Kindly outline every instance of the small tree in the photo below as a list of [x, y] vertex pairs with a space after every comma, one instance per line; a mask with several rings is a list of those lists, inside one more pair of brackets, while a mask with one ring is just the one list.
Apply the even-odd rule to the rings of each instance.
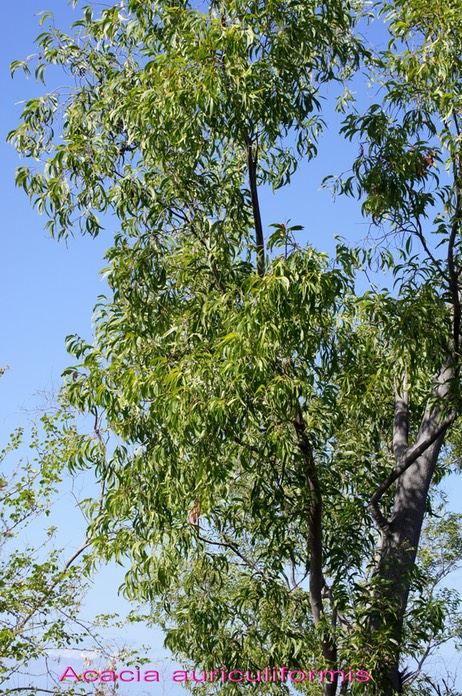
[[[81, 617], [81, 604], [90, 585], [83, 577], [83, 566], [75, 561], [88, 546], [86, 542], [70, 557], [63, 561], [63, 550], [54, 546], [55, 527], [50, 526], [46, 530], [46, 520], [53, 508], [65, 465], [68, 445], [72, 429], [68, 431], [68, 438], [63, 440], [61, 429], [63, 422], [54, 417], [43, 416], [39, 427], [33, 427], [30, 442], [26, 445], [23, 431], [19, 430], [12, 436], [8, 445], [0, 454], [2, 473], [0, 484], [0, 681], [2, 694], [31, 693], [75, 694], [87, 693], [87, 689], [68, 682], [59, 682], [59, 668], [53, 664], [53, 655], [62, 650], [76, 649], [110, 659], [111, 647], [102, 636], [100, 620], [86, 621]], [[33, 454], [32, 459], [24, 458], [14, 465], [15, 456], [27, 447]], [[40, 664], [40, 678], [33, 675], [34, 668]], [[107, 686], [101, 685], [99, 694], [108, 693]]]

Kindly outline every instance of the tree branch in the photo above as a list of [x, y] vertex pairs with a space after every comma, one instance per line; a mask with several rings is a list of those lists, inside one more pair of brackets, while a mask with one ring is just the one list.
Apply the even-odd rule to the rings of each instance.
[[460, 191], [458, 189], [457, 194], [456, 212], [455, 213], [457, 219], [452, 223], [448, 246], [448, 256], [447, 260], [449, 275], [449, 284], [451, 293], [453, 310], [453, 337], [454, 355], [457, 361], [458, 357], [461, 327], [461, 305], [459, 293], [459, 285], [458, 281], [459, 271], [456, 267], [454, 259], [454, 252], [455, 242], [460, 226], [460, 218], [462, 215], [462, 203]]
[[28, 686], [29, 687], [19, 687], [7, 688], [6, 694], [15, 692], [32, 691], [36, 693], [42, 693], [53, 694], [56, 696], [57, 693], [56, 690], [50, 690], [45, 688]]
[[259, 569], [257, 565], [238, 550], [234, 544], [225, 539], [225, 541], [221, 542], [208, 539], [198, 534], [197, 538], [207, 544], [218, 546], [229, 549], [239, 557], [245, 564], [251, 568], [258, 574], [266, 580], [274, 582], [275, 578], [269, 576], [261, 570]]
[[[453, 309], [453, 342], [454, 354], [456, 361], [458, 360], [461, 325], [461, 303], [460, 299], [458, 278], [460, 270], [456, 268], [454, 251], [455, 249], [455, 243], [460, 227], [462, 216], [462, 198], [460, 186], [460, 168], [459, 155], [455, 155], [452, 160], [453, 170], [454, 185], [456, 197], [454, 215], [449, 236], [448, 245], [447, 261], [449, 276], [449, 288], [451, 293]], [[458, 138], [460, 138], [460, 129], [457, 115], [454, 111], [453, 118]]]
[[412, 683], [417, 677], [421, 673], [423, 665], [426, 660], [431, 653], [432, 649], [431, 645], [428, 645], [425, 650], [418, 664], [416, 669], [410, 672], [402, 674], [402, 684], [404, 685]]
[[402, 394], [396, 393], [395, 398], [395, 411], [393, 433], [393, 449], [396, 465], [392, 471], [377, 488], [367, 504], [379, 530], [386, 533], [390, 524], [381, 511], [378, 504], [380, 500], [386, 492], [393, 484], [426, 450], [434, 444], [437, 440], [456, 419], [457, 415], [456, 410], [451, 410], [447, 416], [440, 420], [442, 409], [441, 404], [431, 407], [432, 399], [438, 399], [443, 402], [448, 400], [450, 393], [450, 383], [454, 377], [453, 362], [451, 358], [441, 370], [429, 400], [415, 441], [412, 446], [408, 446], [409, 415], [408, 410], [408, 395], [404, 390]]
[[400, 460], [409, 445], [408, 439], [409, 427], [409, 398], [407, 389], [403, 388], [402, 393], [395, 391], [395, 405], [393, 431], [393, 452], [396, 460]]
[[257, 260], [257, 270], [260, 277], [264, 276], [265, 268], [265, 257], [264, 240], [259, 201], [256, 175], [257, 165], [257, 156], [254, 160], [253, 153], [253, 145], [252, 141], [248, 135], [245, 136], [246, 152], [246, 160], [248, 172], [255, 231], [256, 250]]
[[[303, 456], [305, 464], [305, 475], [309, 492], [308, 536], [310, 556], [310, 568], [309, 583], [310, 599], [313, 619], [316, 626], [321, 622], [323, 615], [323, 606], [322, 591], [325, 584], [322, 568], [323, 549], [322, 544], [322, 498], [320, 484], [316, 469], [311, 442], [306, 432], [306, 426], [300, 406], [297, 403], [297, 414], [293, 422], [298, 440], [298, 446]], [[329, 666], [337, 666], [337, 648], [332, 636], [326, 629], [321, 640], [322, 655]], [[325, 694], [335, 694], [337, 685], [337, 674], [331, 684], [325, 686]]]
[[[374, 508], [385, 493], [396, 480], [436, 441], [455, 420], [456, 415], [453, 411], [451, 415], [442, 420], [437, 427], [433, 428], [431, 433], [421, 441], [415, 443], [412, 447], [408, 448], [406, 455], [403, 456], [397, 465], [375, 491], [368, 504], [371, 507], [374, 515]], [[382, 514], [380, 514], [386, 525], [388, 524]]]
[[[47, 589], [47, 597], [52, 592], [63, 578], [63, 577], [77, 558], [84, 550], [90, 546], [90, 541], [86, 540], [67, 561], [64, 565], [62, 570], [54, 581]], [[40, 608], [42, 607], [43, 598], [39, 603], [35, 605], [31, 611], [26, 615], [15, 629], [15, 634], [21, 633], [24, 629], [26, 625]]]
[[442, 270], [440, 260], [435, 257], [430, 250], [424, 235], [421, 223], [419, 217], [415, 214], [415, 224], [416, 234], [422, 245], [424, 250], [429, 258], [443, 278], [447, 278]]
[[84, 541], [81, 545], [75, 552], [68, 560], [65, 564], [63, 568], [63, 572], [66, 572], [77, 558], [83, 553], [83, 551], [89, 547], [91, 543], [92, 542], [88, 540]]
[[322, 569], [322, 504], [320, 487], [313, 457], [311, 444], [306, 434], [306, 427], [301, 410], [299, 407], [294, 425], [298, 438], [298, 446], [304, 457], [305, 465], [305, 475], [310, 495], [309, 520], [308, 519], [309, 533], [310, 561], [310, 595], [313, 617], [315, 624], [319, 624], [323, 612], [322, 591], [324, 584]]

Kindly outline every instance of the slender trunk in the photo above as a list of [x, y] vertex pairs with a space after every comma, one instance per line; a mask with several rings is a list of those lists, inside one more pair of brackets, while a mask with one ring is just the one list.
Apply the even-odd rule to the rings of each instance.
[[[323, 549], [322, 544], [322, 498], [320, 484], [312, 449], [311, 443], [307, 435], [302, 413], [299, 408], [294, 424], [298, 439], [299, 448], [303, 455], [305, 464], [305, 476], [308, 494], [308, 541], [310, 557], [310, 567], [309, 582], [310, 600], [313, 619], [317, 627], [323, 620], [324, 612], [322, 594], [324, 583], [322, 564]], [[322, 696], [336, 696], [337, 690], [338, 676], [335, 672], [337, 668], [337, 648], [334, 637], [329, 631], [324, 630], [321, 640], [321, 649], [326, 669], [334, 672], [332, 681], [323, 683]]]

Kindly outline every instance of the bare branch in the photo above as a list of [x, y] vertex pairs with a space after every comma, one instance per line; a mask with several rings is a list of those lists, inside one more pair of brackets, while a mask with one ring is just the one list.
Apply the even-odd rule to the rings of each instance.
[[420, 219], [419, 215], [415, 213], [414, 218], [413, 228], [414, 226], [414, 232], [421, 243], [424, 250], [430, 260], [441, 276], [446, 280], [446, 276], [443, 271], [441, 261], [434, 256], [429, 247], [427, 243]]
[[56, 696], [56, 690], [52, 690], [44, 688], [32, 686], [26, 687], [18, 687], [8, 688], [6, 693], [21, 692], [28, 691], [26, 692], [44, 693], [53, 694]]
[[424, 663], [432, 651], [432, 646], [428, 645], [421, 658], [418, 663], [417, 668], [411, 672], [402, 674], [402, 681], [403, 685], [412, 683], [417, 677], [421, 672]]
[[78, 557], [79, 556], [90, 546], [91, 542], [92, 541], [86, 540], [75, 552], [68, 560], [65, 564], [62, 572], [66, 572], [71, 566]]

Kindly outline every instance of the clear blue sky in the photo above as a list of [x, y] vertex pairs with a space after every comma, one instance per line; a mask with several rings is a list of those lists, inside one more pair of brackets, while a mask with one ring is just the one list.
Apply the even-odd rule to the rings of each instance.
[[[39, 32], [37, 12], [47, 9], [55, 13], [57, 26], [67, 26], [76, 15], [64, 0], [15, 0], [2, 6], [1, 79], [2, 108], [1, 113], [1, 203], [3, 230], [0, 263], [0, 295], [2, 299], [2, 326], [0, 332], [0, 368], [9, 365], [11, 369], [0, 379], [0, 442], [5, 442], [8, 434], [28, 417], [24, 412], [32, 410], [44, 400], [37, 392], [49, 393], [59, 389], [61, 371], [70, 363], [64, 347], [65, 336], [73, 332], [91, 338], [91, 314], [96, 298], [105, 288], [98, 271], [105, 265], [102, 258], [111, 238], [110, 232], [104, 233], [97, 239], [75, 238], [66, 245], [50, 239], [43, 229], [45, 221], [32, 208], [23, 192], [15, 188], [14, 172], [20, 162], [14, 150], [4, 142], [5, 134], [16, 125], [21, 111], [21, 102], [43, 92], [43, 87], [17, 73], [13, 81], [9, 74], [9, 65], [12, 60], [34, 53], [33, 40]], [[357, 142], [350, 145], [341, 142], [336, 134], [338, 118], [331, 116], [331, 132], [320, 141], [320, 159], [301, 168], [290, 189], [279, 192], [277, 196], [263, 195], [264, 225], [289, 219], [295, 224], [304, 224], [307, 240], [324, 250], [333, 251], [335, 234], [357, 241], [368, 235], [368, 223], [361, 218], [358, 203], [341, 199], [334, 206], [328, 191], [319, 191], [320, 182], [325, 175], [346, 170], [358, 147]], [[122, 578], [121, 569], [109, 567], [98, 578], [86, 609], [87, 614], [118, 610], [122, 601], [116, 597], [116, 589]], [[83, 529], [82, 520], [72, 507], [72, 498], [63, 498], [58, 510], [65, 518], [70, 547], [79, 545]], [[157, 632], [142, 630], [141, 640], [152, 644], [150, 655], [161, 656], [161, 637]], [[446, 488], [451, 491], [452, 508], [461, 510], [462, 482], [451, 479]], [[456, 581], [462, 586], [460, 573]]]

